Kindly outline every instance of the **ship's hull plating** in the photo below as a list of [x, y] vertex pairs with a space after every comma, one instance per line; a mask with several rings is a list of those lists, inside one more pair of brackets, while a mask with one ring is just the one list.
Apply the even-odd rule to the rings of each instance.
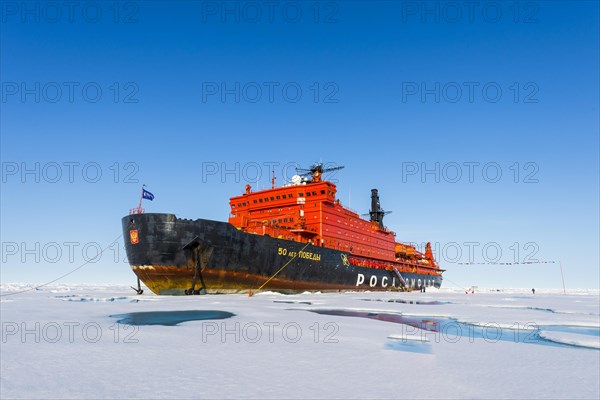
[[[156, 294], [183, 294], [192, 287], [198, 256], [191, 249], [190, 242], [205, 250], [210, 249], [209, 255], [200, 270], [201, 280], [197, 280], [195, 288], [200, 289], [201, 285], [210, 292], [238, 291], [258, 288], [281, 269], [279, 273], [264, 286], [264, 290], [291, 291], [386, 290], [402, 286], [398, 278], [392, 271], [354, 266], [348, 262], [350, 253], [267, 236], [249, 234], [239, 230], [228, 223], [201, 219], [195, 220], [178, 219], [174, 214], [136, 214], [122, 218], [123, 235], [128, 259], [132, 269], [142, 282]], [[411, 287], [441, 287], [442, 276], [410, 273], [401, 273]]]

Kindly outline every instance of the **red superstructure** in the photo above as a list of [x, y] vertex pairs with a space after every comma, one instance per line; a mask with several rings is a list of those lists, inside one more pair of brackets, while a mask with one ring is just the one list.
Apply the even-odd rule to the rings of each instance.
[[245, 193], [230, 199], [231, 214], [228, 222], [239, 229], [252, 234], [263, 235], [304, 243], [310, 242], [316, 246], [320, 246], [349, 253], [348, 261], [353, 265], [381, 269], [391, 269], [396, 268], [403, 272], [415, 273], [421, 275], [441, 276], [441, 271], [434, 259], [429, 242], [423, 255], [414, 246], [397, 242], [394, 233], [383, 225], [384, 211], [380, 209], [377, 189], [372, 189], [372, 204], [369, 220], [364, 219], [357, 213], [343, 206], [340, 200], [336, 198], [336, 184], [321, 179], [324, 171], [320, 163], [310, 168], [311, 180], [296, 175], [290, 184], [277, 188], [273, 185], [271, 189], [253, 192], [250, 185], [246, 185]]

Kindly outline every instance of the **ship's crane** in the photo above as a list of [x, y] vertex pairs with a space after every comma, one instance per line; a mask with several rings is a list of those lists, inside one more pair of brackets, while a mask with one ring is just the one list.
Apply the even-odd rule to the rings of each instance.
[[314, 164], [308, 169], [296, 168], [296, 170], [299, 176], [304, 177], [310, 175], [313, 179], [308, 183], [317, 183], [321, 182], [322, 176], [325, 173], [331, 172], [343, 169], [345, 166], [340, 166], [327, 168], [323, 168], [323, 163], [319, 162]]

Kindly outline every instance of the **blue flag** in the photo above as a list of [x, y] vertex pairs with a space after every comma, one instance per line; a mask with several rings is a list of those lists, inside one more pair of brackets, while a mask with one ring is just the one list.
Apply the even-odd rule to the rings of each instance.
[[150, 192], [144, 189], [143, 188], [143, 193], [142, 197], [145, 199], [152, 201], [154, 199], [154, 195]]

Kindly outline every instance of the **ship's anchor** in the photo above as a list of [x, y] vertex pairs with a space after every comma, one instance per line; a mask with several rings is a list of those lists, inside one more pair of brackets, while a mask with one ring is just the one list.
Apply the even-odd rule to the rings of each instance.
[[141, 289], [141, 283], [139, 277], [137, 279], [137, 289], [132, 286], [129, 286], [139, 295], [143, 294], [143, 289]]
[[[201, 271], [206, 267], [213, 253], [213, 247], [201, 245], [198, 241], [198, 237], [196, 237], [183, 248], [191, 251], [193, 260], [195, 265], [195, 271], [191, 287], [183, 292], [187, 295], [202, 295], [206, 294], [206, 288]], [[196, 290], [196, 283], [199, 278], [201, 286], [200, 289]]]

